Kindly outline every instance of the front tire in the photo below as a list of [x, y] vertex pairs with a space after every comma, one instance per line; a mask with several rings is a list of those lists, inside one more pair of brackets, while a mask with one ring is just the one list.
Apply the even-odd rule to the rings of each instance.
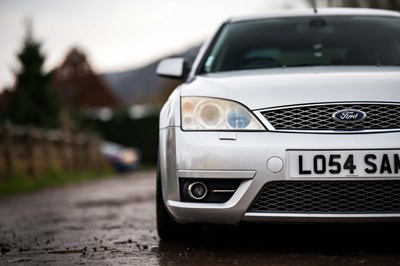
[[156, 202], [157, 228], [160, 239], [165, 241], [169, 241], [184, 240], [190, 238], [198, 237], [201, 231], [201, 227], [198, 225], [192, 225], [180, 224], [174, 221], [171, 217], [166, 207], [163, 199], [162, 190], [160, 168], [159, 163], [157, 167]]

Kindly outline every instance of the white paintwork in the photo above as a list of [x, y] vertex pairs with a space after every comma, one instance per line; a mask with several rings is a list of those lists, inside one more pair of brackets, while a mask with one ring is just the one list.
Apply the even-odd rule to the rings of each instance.
[[173, 77], [177, 77], [178, 78], [183, 76], [184, 64], [184, 59], [182, 58], [166, 58], [168, 59], [163, 59], [158, 65], [156, 71], [157, 74], [163, 76]]
[[267, 163], [267, 167], [272, 173], [276, 173], [280, 172], [283, 168], [284, 165], [282, 159], [278, 157], [274, 156], [269, 159]]
[[[400, 82], [400, 67], [382, 67], [305, 67], [243, 71], [226, 72], [218, 74], [199, 76], [189, 84], [183, 85], [181, 96], [206, 96], [233, 100], [241, 103], [252, 110], [289, 105], [296, 105], [323, 102], [346, 102], [353, 101], [400, 102], [399, 86]], [[376, 88], [380, 88], [378, 94]]]
[[357, 15], [380, 16], [400, 16], [400, 13], [398, 12], [386, 10], [373, 9], [357, 8], [318, 8], [316, 14], [312, 8], [307, 9], [289, 10], [281, 10], [269, 12], [268, 14], [260, 15], [241, 16], [239, 17], [233, 18], [229, 21], [234, 23], [238, 22], [258, 19], [277, 18], [282, 18], [299, 16], [317, 16], [321, 15], [326, 16], [351, 15]]

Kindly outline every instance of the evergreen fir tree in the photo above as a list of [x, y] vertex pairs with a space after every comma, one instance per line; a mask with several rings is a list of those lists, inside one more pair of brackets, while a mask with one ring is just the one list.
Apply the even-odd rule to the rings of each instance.
[[21, 65], [21, 69], [16, 75], [16, 80], [15, 89], [12, 95], [12, 100], [9, 112], [9, 117], [14, 124], [31, 124], [40, 127], [57, 127], [59, 124], [60, 108], [55, 94], [55, 90], [51, 88], [51, 75], [43, 72], [43, 66], [45, 58], [41, 51], [41, 44], [33, 39], [32, 28], [32, 23], [27, 20], [26, 25], [26, 33], [22, 50], [17, 56]]

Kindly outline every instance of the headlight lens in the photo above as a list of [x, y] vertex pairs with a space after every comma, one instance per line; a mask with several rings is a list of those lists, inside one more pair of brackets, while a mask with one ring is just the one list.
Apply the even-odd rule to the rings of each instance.
[[202, 97], [181, 97], [182, 127], [183, 130], [264, 130], [264, 128], [256, 118], [244, 107], [237, 103], [226, 100]]

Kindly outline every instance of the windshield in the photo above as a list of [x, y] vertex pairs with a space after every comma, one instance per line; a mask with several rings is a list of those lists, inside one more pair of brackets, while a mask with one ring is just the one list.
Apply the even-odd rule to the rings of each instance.
[[227, 71], [283, 67], [311, 66], [364, 65], [400, 65], [400, 19], [395, 17], [359, 16], [314, 16], [312, 17], [276, 18], [230, 23], [224, 26], [200, 69], [200, 73], [209, 73]]

